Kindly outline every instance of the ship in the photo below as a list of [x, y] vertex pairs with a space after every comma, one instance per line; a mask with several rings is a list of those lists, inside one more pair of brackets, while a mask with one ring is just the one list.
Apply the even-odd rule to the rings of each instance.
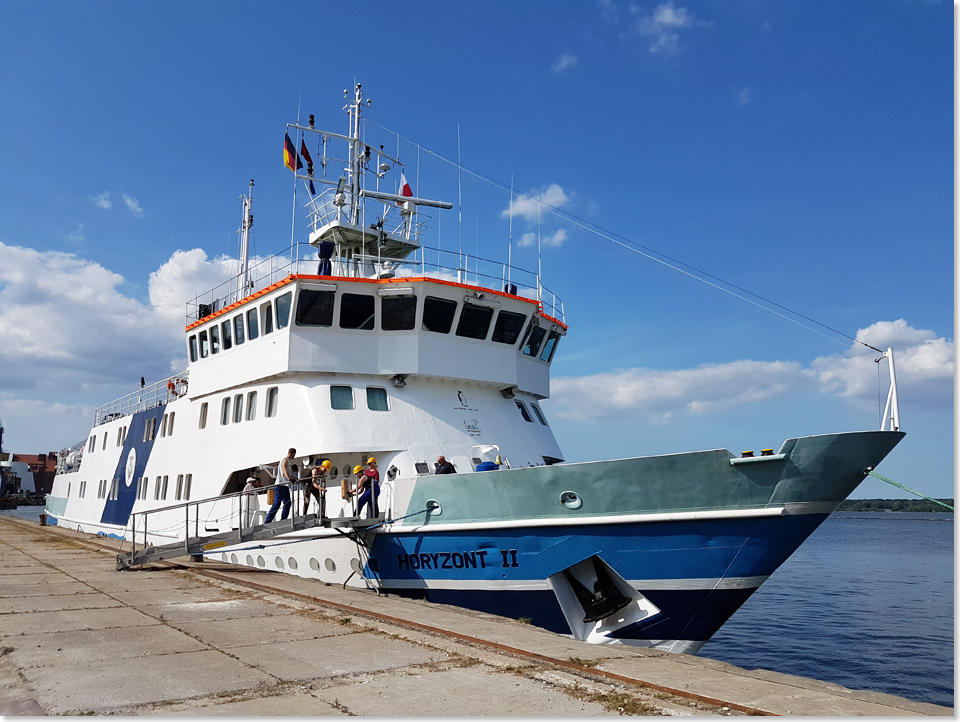
[[[694, 654], [893, 449], [902, 437], [890, 349], [891, 388], [881, 429], [790, 438], [778, 448], [736, 454], [720, 449], [601, 461], [567, 462], [555, 438], [543, 402], [550, 397], [550, 367], [568, 331], [562, 300], [543, 285], [540, 272], [426, 244], [431, 217], [454, 204], [413, 195], [398, 155], [368, 141], [364, 92], [359, 84], [344, 93], [348, 130], [340, 133], [318, 129], [313, 118], [286, 125], [284, 160], [299, 184], [308, 239], [264, 260], [249, 257], [254, 183], [243, 196], [236, 277], [187, 303], [183, 342], [188, 364], [182, 372], [140, 387], [96, 410], [89, 437], [59, 453], [57, 475], [46, 501], [47, 523], [127, 540], [116, 564], [118, 571], [184, 555], [472, 609], [522, 620], [592, 644], [623, 643]], [[284, 456], [298, 478], [327, 467], [322, 497], [307, 496], [301, 484], [293, 483], [291, 515], [270, 518], [265, 490], [274, 488]], [[356, 472], [375, 460], [381, 491], [363, 510], [357, 509]], [[442, 455], [455, 473], [435, 473]]]

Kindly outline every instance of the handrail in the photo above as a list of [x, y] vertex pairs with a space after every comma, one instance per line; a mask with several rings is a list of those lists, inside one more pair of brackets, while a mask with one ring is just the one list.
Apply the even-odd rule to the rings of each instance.
[[140, 387], [137, 391], [133, 392], [101, 406], [95, 410], [93, 427], [95, 427], [124, 416], [140, 411], [157, 407], [174, 400], [186, 393], [189, 374], [189, 369], [151, 384]]

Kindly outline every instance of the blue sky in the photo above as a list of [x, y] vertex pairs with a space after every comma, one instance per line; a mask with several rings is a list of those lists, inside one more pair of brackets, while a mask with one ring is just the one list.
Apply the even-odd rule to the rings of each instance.
[[[256, 252], [266, 256], [289, 246], [292, 182], [280, 159], [285, 124], [313, 112], [320, 127], [346, 131], [342, 92], [359, 80], [373, 103], [366, 117], [450, 159], [457, 156], [458, 125], [463, 165], [527, 193], [551, 193], [563, 211], [775, 301], [843, 332], [897, 352], [902, 424], [909, 435], [878, 471], [933, 496], [952, 496], [954, 451], [953, 7], [945, 2], [621, 2], [346, 4], [228, 2], [40, 3], [5, 0], [0, 9], [0, 405], [8, 448], [28, 454], [60, 448], [86, 436], [93, 407], [185, 365], [180, 339], [183, 295], [216, 269], [218, 255], [235, 255], [240, 195], [255, 178]], [[821, 336], [605, 240], [564, 218], [548, 214], [542, 221], [544, 283], [563, 298], [570, 330], [554, 362], [554, 395], [544, 406], [568, 460], [594, 459], [723, 447], [736, 451], [776, 446], [791, 436], [878, 427], [877, 370], [840, 335]], [[468, 174], [463, 179], [463, 245], [488, 257], [506, 257], [509, 194]], [[456, 170], [404, 141], [399, 150], [419, 194], [456, 201]], [[455, 248], [461, 232], [454, 209], [432, 225], [429, 244]], [[536, 247], [518, 244], [536, 225], [514, 215], [515, 263], [536, 269]], [[902, 492], [870, 480], [855, 495], [897, 497]]]

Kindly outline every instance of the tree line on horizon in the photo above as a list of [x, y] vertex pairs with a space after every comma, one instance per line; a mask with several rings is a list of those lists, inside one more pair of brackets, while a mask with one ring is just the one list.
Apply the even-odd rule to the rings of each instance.
[[[949, 509], [926, 499], [848, 499], [841, 502], [835, 511], [858, 512], [878, 512], [883, 511], [906, 512], [940, 512], [951, 513]], [[938, 501], [954, 506], [954, 498], [943, 498]]]

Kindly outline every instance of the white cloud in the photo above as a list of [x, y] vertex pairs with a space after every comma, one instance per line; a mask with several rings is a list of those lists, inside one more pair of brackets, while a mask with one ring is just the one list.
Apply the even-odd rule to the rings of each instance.
[[[568, 236], [566, 229], [561, 228], [550, 234], [541, 234], [540, 242], [542, 247], [557, 247], [561, 246]], [[518, 244], [519, 247], [529, 247], [537, 245], [537, 235], [534, 231], [523, 234]]]
[[[501, 212], [501, 217], [520, 216], [530, 223], [536, 223], [538, 215], [538, 189], [533, 189], [527, 195], [518, 197], [513, 199], [511, 206]], [[558, 184], [554, 183], [540, 192], [540, 203], [559, 208], [568, 203], [570, 199]], [[542, 217], [544, 211], [542, 207], [540, 211]]]
[[648, 52], [668, 55], [677, 54], [681, 50], [680, 38], [676, 31], [682, 28], [686, 28], [695, 24], [694, 16], [688, 9], [675, 7], [672, 1], [668, 1], [657, 6], [651, 15], [640, 18], [637, 27], [637, 32], [641, 35], [646, 35], [654, 37]]
[[91, 199], [94, 203], [94, 204], [103, 209], [110, 209], [112, 206], [112, 202], [110, 199], [110, 195], [109, 191], [106, 191], [101, 194], [96, 196], [91, 197]]
[[736, 100], [737, 105], [744, 106], [752, 102], [753, 96], [751, 88], [747, 87], [741, 90], [737, 93]]
[[83, 224], [79, 224], [76, 230], [67, 235], [67, 240], [74, 243], [82, 243], [85, 239], [83, 232]]
[[[559, 416], [574, 419], [621, 418], [626, 415], [644, 416], [652, 423], [667, 423], [673, 413], [704, 414], [715, 413], [743, 404], [781, 397], [794, 393], [816, 391], [841, 397], [863, 407], [877, 404], [877, 372], [874, 361], [876, 353], [856, 344], [846, 354], [818, 357], [808, 369], [793, 361], [762, 362], [743, 360], [725, 364], [710, 364], [691, 369], [664, 371], [643, 368], [623, 369], [581, 377], [560, 377], [552, 381], [552, 394]], [[930, 331], [911, 328], [903, 319], [893, 322], [879, 322], [858, 332], [857, 337], [879, 348], [894, 347], [900, 406], [943, 407], [953, 403], [954, 344]], [[886, 393], [885, 359], [881, 371], [882, 394]]]
[[[156, 271], [151, 273], [148, 286], [150, 302], [156, 314], [164, 319], [177, 322], [181, 328], [185, 325], [185, 303], [222, 284], [238, 273], [238, 260], [222, 256], [209, 260], [202, 249], [193, 249], [188, 251], [177, 251]], [[255, 258], [250, 261], [251, 266], [256, 265], [259, 260]]]
[[130, 212], [137, 217], [143, 217], [144, 212], [136, 199], [126, 194], [123, 194], [123, 200]]
[[565, 69], [575, 65], [577, 61], [577, 56], [567, 53], [563, 53], [552, 67], [552, 71], [555, 73], [559, 73]]

